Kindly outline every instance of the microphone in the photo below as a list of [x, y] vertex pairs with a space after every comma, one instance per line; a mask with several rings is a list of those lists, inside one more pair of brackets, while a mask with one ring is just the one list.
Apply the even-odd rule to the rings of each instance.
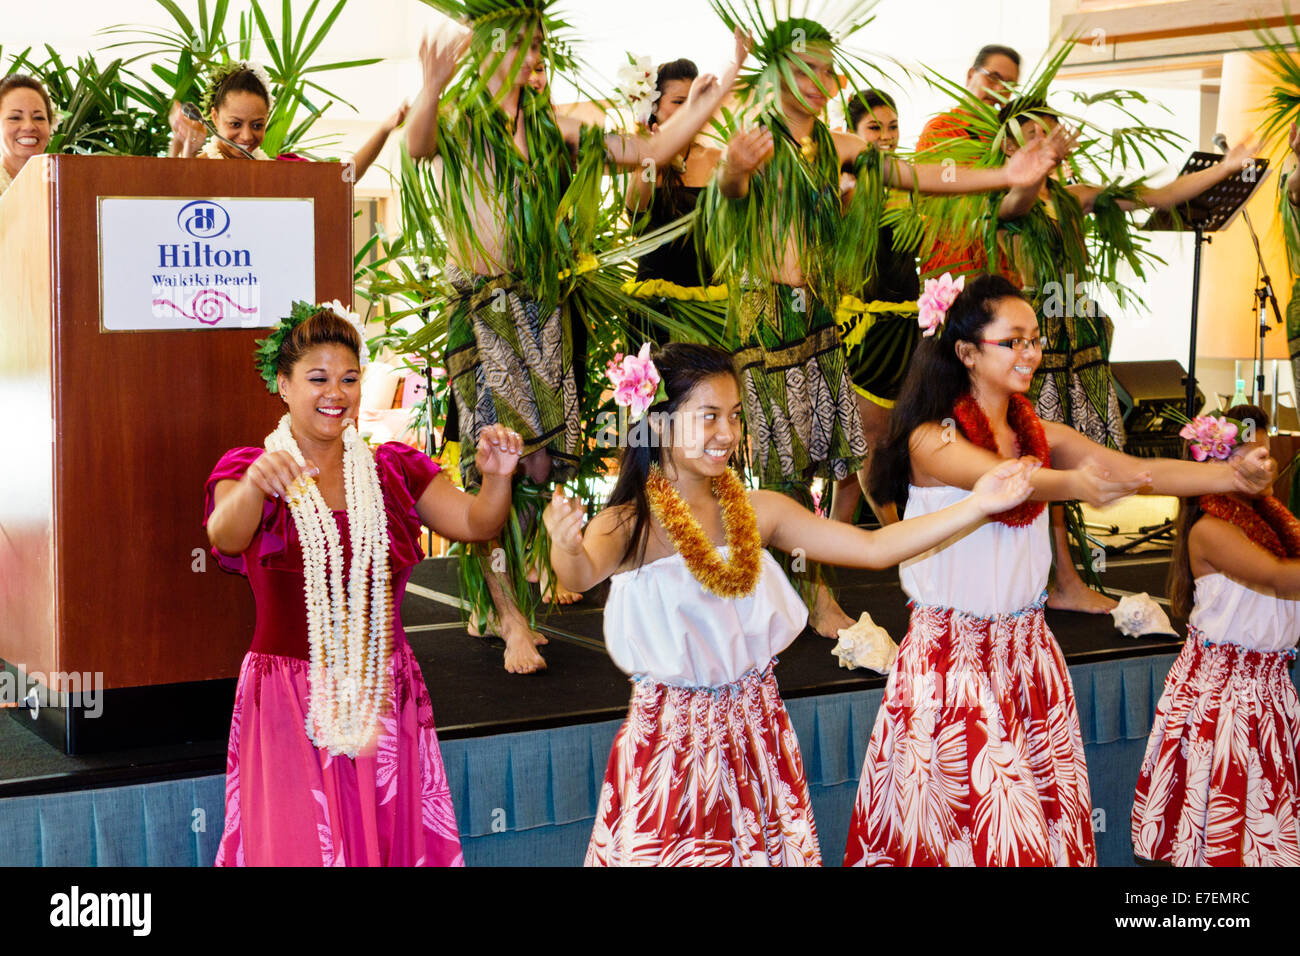
[[200, 123], [208, 130], [210, 134], [223, 143], [242, 154], [244, 158], [251, 159], [255, 158], [250, 152], [217, 132], [215, 128], [194, 104], [186, 101], [182, 106], [182, 112], [187, 119]]
[[1220, 132], [1221, 133], [1216, 133], [1212, 141], [1214, 146], [1221, 152], [1226, 153], [1229, 151], [1229, 144], [1224, 134]]

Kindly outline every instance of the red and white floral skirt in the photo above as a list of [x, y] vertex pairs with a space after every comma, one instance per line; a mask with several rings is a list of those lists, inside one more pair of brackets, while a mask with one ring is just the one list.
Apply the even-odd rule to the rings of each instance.
[[1300, 866], [1300, 787], [1297, 782], [1297, 766], [1300, 762], [1300, 698], [1287, 668], [1295, 651], [1261, 652], [1230, 644], [1204, 645], [1203, 635], [1191, 628], [1188, 639], [1166, 678], [1136, 790], [1132, 816], [1132, 839], [1136, 856], [1186, 866]]
[[864, 763], [844, 865], [1096, 865], [1088, 779], [1075, 701], [1065, 661], [1046, 623], [1041, 603], [1016, 612], [984, 618], [941, 607], [914, 605], [909, 628], [888, 681]]
[[752, 672], [734, 683], [712, 688], [677, 688], [642, 679], [635, 683], [628, 717], [616, 736], [604, 780], [594, 829], [584, 864], [591, 866], [640, 865], [716, 866], [816, 866], [821, 862], [805, 774], [797, 740], [772, 672], [773, 661], [761, 672]]

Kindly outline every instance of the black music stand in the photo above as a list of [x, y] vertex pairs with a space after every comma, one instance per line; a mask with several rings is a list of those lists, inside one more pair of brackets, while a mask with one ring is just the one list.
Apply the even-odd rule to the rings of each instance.
[[[1195, 237], [1191, 319], [1185, 413], [1190, 419], [1200, 410], [1194, 407], [1197, 388], [1195, 376], [1198, 329], [1199, 295], [1202, 244], [1213, 241], [1208, 235], [1226, 228], [1266, 177], [1269, 159], [1256, 159], [1233, 175], [1176, 208], [1176, 216], [1166, 209], [1155, 212], [1141, 228], [1152, 231], [1183, 231], [1190, 227]], [[1194, 152], [1188, 160], [1179, 175], [1197, 172], [1218, 164], [1224, 159], [1221, 153]]]
[[[1166, 209], [1155, 212], [1141, 228], [1152, 231], [1183, 231], [1190, 227], [1195, 237], [1191, 320], [1185, 404], [1185, 414], [1191, 419], [1199, 410], [1196, 406], [1197, 385], [1195, 375], [1197, 351], [1201, 247], [1213, 241], [1207, 233], [1220, 231], [1228, 226], [1266, 176], [1269, 160], [1254, 158], [1248, 166], [1176, 208], [1176, 216]], [[1174, 522], [1168, 521], [1161, 525], [1140, 529], [1140, 536], [1124, 545], [1108, 549], [1111, 553], [1123, 553], [1152, 540], [1173, 538]], [[1223, 153], [1195, 152], [1187, 161], [1179, 175], [1197, 172], [1223, 162]]]

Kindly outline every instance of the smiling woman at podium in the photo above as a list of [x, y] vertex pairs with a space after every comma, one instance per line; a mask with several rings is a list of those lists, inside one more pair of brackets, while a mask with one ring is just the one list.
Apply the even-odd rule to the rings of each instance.
[[4, 193], [29, 159], [44, 152], [50, 142], [53, 114], [52, 105], [47, 92], [38, 80], [22, 74], [13, 74], [0, 81], [0, 196]]
[[[304, 158], [288, 152], [272, 158], [261, 148], [275, 103], [271, 79], [264, 67], [254, 62], [238, 61], [220, 66], [210, 75], [206, 94], [203, 98], [202, 110], [209, 117], [210, 127], [185, 117], [179, 104], [174, 104], [170, 119], [173, 135], [169, 155], [180, 158], [233, 159], [237, 158], [299, 160]], [[409, 104], [403, 103], [367, 140], [351, 159], [353, 183], [362, 176], [378, 156], [391, 134], [405, 119]], [[209, 128], [219, 135], [208, 138]]]

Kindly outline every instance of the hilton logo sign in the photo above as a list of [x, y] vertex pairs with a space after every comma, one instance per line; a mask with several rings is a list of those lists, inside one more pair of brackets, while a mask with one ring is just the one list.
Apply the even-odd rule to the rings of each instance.
[[103, 296], [102, 325], [105, 330], [150, 329], [240, 328], [271, 326], [289, 311], [292, 300], [315, 298], [313, 212], [310, 200], [285, 199], [163, 200], [101, 199], [101, 287]]

